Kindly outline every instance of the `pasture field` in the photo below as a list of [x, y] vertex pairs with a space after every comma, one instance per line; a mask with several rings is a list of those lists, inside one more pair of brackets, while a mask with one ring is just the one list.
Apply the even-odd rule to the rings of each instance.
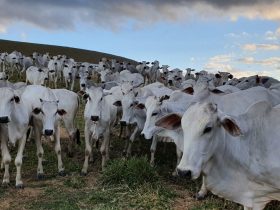
[[[194, 197], [196, 193], [200, 189], [201, 181], [188, 181], [171, 175], [176, 163], [176, 159], [175, 146], [171, 143], [158, 143], [158, 147], [156, 155], [155, 167], [151, 167], [149, 164], [150, 153], [149, 149], [151, 141], [143, 139], [133, 144], [132, 158], [126, 159], [122, 156], [122, 151], [125, 144], [124, 140], [118, 138], [119, 126], [114, 127], [111, 137], [110, 160], [104, 172], [101, 172], [101, 155], [95, 148], [94, 153], [95, 161], [89, 165], [89, 172], [87, 176], [81, 176], [80, 173], [84, 159], [84, 138], [83, 131], [84, 127], [83, 114], [84, 102], [81, 102], [80, 109], [76, 121], [81, 133], [82, 144], [75, 147], [74, 157], [71, 158], [67, 156], [67, 146], [68, 140], [64, 130], [61, 130], [61, 137], [63, 161], [67, 175], [63, 177], [58, 176], [57, 167], [57, 159], [54, 150], [54, 143], [45, 141], [43, 143], [45, 160], [44, 165], [45, 178], [42, 180], [37, 180], [36, 174], [37, 164], [36, 147], [33, 139], [26, 143], [25, 152], [25, 157], [23, 161], [22, 173], [25, 189], [15, 189], [15, 168], [13, 160], [10, 168], [11, 182], [10, 186], [0, 186], [0, 210], [10, 209], [14, 210], [23, 209], [45, 210], [58, 209], [65, 210], [88, 209], [175, 209], [179, 210], [183, 209], [194, 210], [240, 210], [244, 208], [241, 206], [217, 197], [210, 193], [204, 201], [196, 201]], [[270, 210], [275, 210], [280, 209], [279, 202], [274, 202], [265, 209]], [[11, 147], [12, 158], [15, 157], [16, 149]], [[10, 78], [10, 81], [19, 81], [19, 78]], [[3, 171], [0, 171], [0, 177], [3, 178]], [[59, 87], [63, 87], [61, 83]]]

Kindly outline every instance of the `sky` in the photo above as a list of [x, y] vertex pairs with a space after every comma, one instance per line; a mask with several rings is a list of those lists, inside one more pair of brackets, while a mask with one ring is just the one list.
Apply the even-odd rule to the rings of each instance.
[[169, 65], [170, 69], [175, 68], [185, 69], [191, 67], [197, 71], [206, 70], [210, 72], [227, 71], [238, 77], [253, 75], [267, 75], [280, 79], [280, 0], [145, 0], [50, 0], [46, 1], [36, 0], [0, 0], [0, 39], [74, 47], [79, 48], [104, 52], [126, 57], [139, 61], [150, 61], [157, 60], [163, 65]]

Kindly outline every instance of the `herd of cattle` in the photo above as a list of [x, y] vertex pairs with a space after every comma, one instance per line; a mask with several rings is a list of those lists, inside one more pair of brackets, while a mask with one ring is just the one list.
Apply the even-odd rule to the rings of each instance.
[[[44, 153], [41, 138], [54, 140], [58, 163], [58, 171], [61, 176], [65, 175], [61, 154], [60, 135], [60, 123], [63, 123], [69, 136], [68, 152], [71, 156], [73, 144], [80, 142], [80, 134], [75, 123], [75, 118], [79, 108], [81, 97], [85, 100], [84, 118], [85, 122], [85, 158], [81, 173], [87, 175], [89, 160], [94, 158], [92, 154], [92, 146], [101, 140], [102, 170], [109, 158], [110, 136], [113, 126], [120, 124], [120, 136], [128, 137], [124, 150], [125, 156], [130, 156], [133, 142], [141, 134], [147, 139], [152, 139], [150, 164], [154, 164], [154, 157], [158, 141], [174, 142], [176, 146], [177, 166], [173, 173], [189, 179], [196, 179], [202, 175], [203, 183], [197, 197], [203, 198], [208, 190], [220, 196], [243, 205], [246, 210], [262, 210], [270, 200], [280, 200], [280, 156], [277, 152], [280, 148], [280, 93], [280, 84], [278, 80], [264, 76], [254, 76], [238, 79], [226, 72], [210, 73], [203, 71], [193, 73], [194, 69], [187, 68], [185, 76], [180, 69], [168, 70], [168, 65], [160, 66], [158, 61], [135, 64], [102, 58], [98, 64], [76, 61], [63, 55], [51, 56], [47, 54], [34, 53], [29, 57], [15, 50], [13, 53], [0, 53], [0, 125], [2, 165], [5, 170], [3, 184], [9, 183], [9, 166], [11, 159], [8, 145], [18, 143], [18, 150], [15, 160], [16, 170], [16, 188], [23, 188], [21, 170], [23, 153], [26, 141], [33, 134], [36, 143], [38, 160], [37, 176], [40, 180], [44, 175], [42, 162]], [[22, 79], [26, 77], [26, 82], [11, 83], [7, 77], [15, 75]], [[78, 92], [74, 93], [75, 82], [80, 84]], [[58, 84], [65, 84], [63, 89], [57, 89]]]

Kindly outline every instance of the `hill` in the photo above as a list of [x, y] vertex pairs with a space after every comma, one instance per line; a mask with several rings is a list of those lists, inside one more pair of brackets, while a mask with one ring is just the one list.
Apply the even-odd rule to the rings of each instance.
[[75, 60], [83, 62], [98, 63], [101, 58], [104, 57], [111, 59], [115, 58], [116, 59], [122, 61], [127, 61], [133, 63], [137, 62], [136, 61], [126, 58], [119, 56], [114, 55], [101, 52], [81, 49], [61, 46], [48, 45], [44, 44], [39, 44], [23, 42], [12, 41], [6, 40], [1, 40], [0, 38], [0, 52], [9, 52], [9, 53], [15, 50], [21, 52], [26, 55], [29, 55], [36, 51], [37, 52], [42, 53], [49, 52], [51, 56], [52, 55], [64, 54], [70, 57], [75, 59]]

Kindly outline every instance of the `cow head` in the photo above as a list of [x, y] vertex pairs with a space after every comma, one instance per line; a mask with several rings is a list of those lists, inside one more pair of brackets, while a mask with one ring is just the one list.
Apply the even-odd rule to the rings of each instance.
[[149, 139], [153, 137], [153, 135], [154, 135], [163, 130], [163, 128], [161, 127], [156, 126], [155, 124], [158, 118], [162, 116], [164, 113], [161, 106], [164, 100], [168, 99], [168, 97], [163, 97], [159, 98], [154, 96], [149, 96], [151, 97], [148, 97], [145, 103], [146, 111], [146, 119], [142, 133], [146, 139]]
[[17, 96], [15, 94], [13, 90], [9, 88], [3, 87], [5, 88], [0, 88], [0, 95], [1, 99], [0, 104], [0, 123], [8, 123], [11, 119], [11, 113], [15, 105], [20, 102], [20, 98]]
[[59, 101], [48, 101], [41, 99], [40, 100], [40, 106], [33, 109], [33, 114], [36, 115], [40, 115], [40, 116], [42, 120], [43, 127], [43, 131], [42, 131], [44, 135], [50, 136], [54, 134], [54, 130], [56, 125], [57, 125], [58, 121], [62, 116], [66, 114], [66, 111], [63, 109], [59, 109], [58, 107]]
[[4, 81], [8, 80], [8, 77], [5, 72], [0, 72], [0, 80]]
[[221, 127], [222, 127], [233, 136], [241, 135], [241, 130], [233, 119], [221, 113], [217, 108], [217, 104], [207, 103], [194, 103], [185, 113], [181, 121], [181, 125], [183, 130], [184, 136], [184, 143], [183, 156], [177, 168], [178, 170], [178, 174], [182, 176], [194, 179], [198, 178], [200, 176], [201, 172], [205, 165], [212, 157], [219, 143], [224, 136], [224, 131], [221, 131]]
[[86, 119], [90, 119], [92, 122], [97, 123], [101, 121], [102, 119], [102, 112], [105, 116], [106, 114], [104, 111], [105, 97], [111, 93], [105, 93], [102, 88], [98, 87], [91, 86], [91, 87], [86, 89], [86, 94], [85, 92], [84, 97], [87, 101], [84, 115]]

